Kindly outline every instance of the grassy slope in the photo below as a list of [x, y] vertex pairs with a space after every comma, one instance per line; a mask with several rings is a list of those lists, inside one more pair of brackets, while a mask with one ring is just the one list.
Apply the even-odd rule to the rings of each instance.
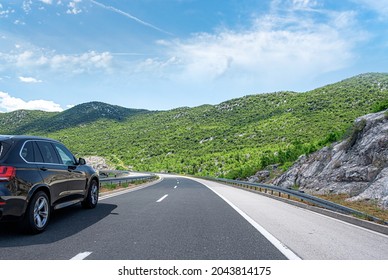
[[132, 166], [137, 170], [163, 171], [232, 177], [244, 177], [269, 164], [279, 163], [286, 167], [301, 154], [313, 151], [342, 136], [351, 125], [356, 117], [371, 112], [377, 103], [388, 99], [388, 74], [365, 74], [311, 91], [303, 93], [285, 92], [253, 95], [231, 100], [215, 106], [205, 105], [194, 108], [180, 108], [168, 111], [154, 112], [144, 112], [140, 114], [130, 114], [124, 119], [100, 119], [56, 131], [35, 130], [31, 127], [30, 132], [55, 138], [61, 140], [75, 152], [81, 155], [91, 155], [95, 154], [105, 156], [118, 165]]

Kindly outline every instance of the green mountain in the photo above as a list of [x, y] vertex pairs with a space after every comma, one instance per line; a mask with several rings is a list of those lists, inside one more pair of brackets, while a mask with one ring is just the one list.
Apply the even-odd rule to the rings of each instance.
[[290, 92], [281, 92], [252, 95], [227, 101], [217, 105], [205, 105], [193, 108], [179, 108], [167, 111], [152, 111], [128, 109], [117, 106], [93, 102], [79, 105], [61, 113], [25, 112], [23, 117], [16, 118], [17, 112], [0, 114], [0, 121], [10, 125], [0, 125], [0, 134], [29, 134], [42, 135], [58, 139], [63, 142], [79, 155], [99, 155], [105, 157], [118, 166], [131, 166], [134, 170], [155, 171], [163, 171], [227, 177], [231, 178], [246, 177], [270, 164], [279, 164], [285, 169], [302, 154], [313, 152], [333, 141], [341, 139], [350, 129], [355, 118], [386, 107], [388, 103], [388, 74], [372, 73], [364, 74], [310, 91], [302, 93]]
[[42, 132], [48, 133], [72, 127], [80, 126], [92, 123], [101, 119], [104, 119], [116, 121], [121, 121], [125, 120], [129, 117], [140, 113], [149, 112], [146, 110], [125, 108], [100, 102], [90, 102], [78, 105], [59, 113], [51, 113], [40, 111], [32, 111], [22, 110], [13, 112], [6, 114], [0, 114], [0, 121], [5, 123], [8, 130], [4, 130], [10, 132], [13, 134], [30, 134], [35, 132], [38, 134]]
[[41, 121], [42, 122], [46, 121], [58, 113], [53, 113], [41, 111], [19, 110], [8, 113], [0, 113], [0, 129], [1, 133], [5, 134], [12, 131], [12, 134], [20, 128], [25, 126], [27, 127], [32, 123]]

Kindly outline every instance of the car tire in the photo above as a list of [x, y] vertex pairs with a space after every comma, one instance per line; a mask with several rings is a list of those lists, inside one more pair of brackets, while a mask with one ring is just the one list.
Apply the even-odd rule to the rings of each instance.
[[27, 233], [37, 234], [43, 232], [46, 228], [48, 224], [51, 217], [51, 209], [48, 196], [42, 191], [38, 191], [32, 198], [30, 202], [27, 207], [27, 210], [25, 215], [24, 224], [24, 228]]
[[83, 208], [87, 209], [91, 209], [96, 207], [98, 202], [99, 192], [99, 186], [97, 180], [92, 180], [90, 184], [86, 198], [83, 200], [81, 204], [82, 204]]

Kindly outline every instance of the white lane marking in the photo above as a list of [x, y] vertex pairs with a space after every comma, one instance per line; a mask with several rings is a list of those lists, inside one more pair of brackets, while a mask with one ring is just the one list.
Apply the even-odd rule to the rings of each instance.
[[176, 189], [178, 187], [176, 186], [173, 188]]
[[159, 202], [158, 203], [164, 200], [168, 195], [167, 193], [166, 195], [165, 195], [155, 202]]
[[80, 253], [75, 256], [69, 260], [82, 260], [89, 256], [89, 255], [93, 253], [91, 252], [82, 252], [84, 253]]
[[288, 248], [285, 244], [281, 243], [278, 239], [271, 234], [255, 221], [244, 212], [227, 199], [206, 184], [202, 183], [202, 184], [208, 188], [216, 194], [232, 207], [235, 210], [253, 226], [269, 241], [284, 255], [290, 260], [301, 260], [301, 258]]

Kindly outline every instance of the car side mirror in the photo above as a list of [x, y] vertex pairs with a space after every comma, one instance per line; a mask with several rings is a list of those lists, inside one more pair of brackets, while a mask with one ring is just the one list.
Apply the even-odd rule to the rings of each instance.
[[79, 158], [78, 164], [81, 165], [85, 165], [86, 164], [86, 160], [83, 158]]

